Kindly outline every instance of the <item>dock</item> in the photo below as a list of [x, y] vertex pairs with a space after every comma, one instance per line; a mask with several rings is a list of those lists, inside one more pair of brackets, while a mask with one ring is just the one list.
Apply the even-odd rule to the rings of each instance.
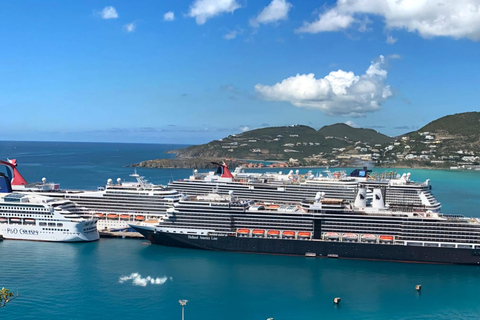
[[116, 231], [99, 231], [100, 238], [122, 238], [141, 239], [145, 239], [140, 233], [136, 232]]

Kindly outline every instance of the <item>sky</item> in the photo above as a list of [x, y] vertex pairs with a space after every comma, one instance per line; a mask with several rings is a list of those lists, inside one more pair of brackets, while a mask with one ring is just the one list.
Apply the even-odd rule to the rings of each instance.
[[480, 0], [340, 0], [336, 1], [262, 0], [144, 0], [72, 1], [56, 0], [36, 1], [3, 1], [0, 5], [0, 109], [3, 115], [0, 140], [200, 144], [257, 128], [301, 124], [318, 129], [325, 125], [343, 122], [356, 127], [369, 128], [394, 137], [415, 130], [445, 115], [480, 110]]

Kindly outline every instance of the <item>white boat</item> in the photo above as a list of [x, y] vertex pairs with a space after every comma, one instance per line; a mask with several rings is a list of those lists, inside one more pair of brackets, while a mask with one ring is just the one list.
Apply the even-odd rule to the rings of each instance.
[[20, 240], [43, 241], [66, 242], [75, 242], [94, 241], [99, 239], [99, 235], [97, 229], [97, 218], [90, 214], [86, 209], [79, 206], [68, 200], [56, 199], [44, 196], [33, 194], [24, 194], [12, 192], [10, 185], [9, 179], [0, 173], [0, 234], [5, 239]]
[[166, 210], [170, 207], [183, 196], [176, 191], [165, 186], [152, 184], [136, 173], [129, 175], [137, 180], [133, 182], [126, 182], [118, 178], [115, 184], [112, 179], [108, 179], [106, 185], [92, 191], [76, 190], [68, 190], [60, 189], [57, 183], [48, 183], [44, 177], [41, 183], [27, 183], [16, 168], [17, 165], [15, 160], [9, 160], [7, 161], [0, 161], [0, 163], [10, 168], [10, 175], [13, 190], [24, 193], [34, 193], [55, 198], [67, 199], [78, 205], [88, 209], [97, 216], [98, 222], [97, 226], [99, 231], [108, 230], [119, 230], [128, 229], [130, 224], [134, 223], [139, 224], [158, 223], [158, 220], [165, 217]]
[[299, 175], [299, 171], [285, 173], [279, 172], [247, 173], [242, 169], [236, 169], [233, 173], [229, 171], [228, 166], [224, 163], [217, 163], [219, 166], [216, 172], [200, 173], [195, 170], [193, 175], [185, 179], [170, 182], [169, 186], [185, 194], [192, 195], [201, 195], [215, 190], [218, 194], [227, 194], [232, 191], [237, 198], [264, 201], [297, 203], [306, 198], [314, 198], [318, 192], [324, 193], [326, 197], [333, 199], [341, 199], [348, 203], [353, 203], [357, 196], [359, 189], [365, 189], [364, 196], [367, 204], [374, 200], [373, 190], [377, 189], [381, 192], [375, 195], [381, 198], [387, 208], [403, 211], [440, 212], [441, 206], [432, 193], [430, 181], [416, 182], [410, 180], [410, 173], [400, 175], [389, 173], [377, 174], [371, 173], [366, 168], [353, 170], [348, 176], [344, 171], [331, 172], [327, 170], [322, 174], [315, 175], [311, 172]]

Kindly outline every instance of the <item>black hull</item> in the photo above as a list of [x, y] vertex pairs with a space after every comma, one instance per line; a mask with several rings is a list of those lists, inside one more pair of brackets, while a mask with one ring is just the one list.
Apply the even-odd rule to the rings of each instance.
[[350, 242], [337, 242], [314, 240], [297, 240], [242, 237], [230, 236], [208, 236], [190, 235], [179, 233], [155, 232], [147, 227], [145, 228], [135, 226], [134, 228], [154, 244], [174, 247], [209, 250], [235, 252], [289, 255], [309, 256], [371, 260], [423, 263], [454, 264], [461, 264], [480, 265], [480, 249], [465, 249], [434, 247], [424, 247], [397, 245], [373, 244]]

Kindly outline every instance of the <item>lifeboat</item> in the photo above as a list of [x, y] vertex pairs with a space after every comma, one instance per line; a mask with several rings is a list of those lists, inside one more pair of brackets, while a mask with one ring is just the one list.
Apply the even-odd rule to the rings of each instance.
[[145, 216], [141, 215], [137, 215], [135, 218], [135, 220], [140, 221], [141, 221], [145, 220]]
[[252, 231], [252, 235], [257, 236], [263, 236], [265, 232], [265, 230], [257, 229]]
[[377, 240], [377, 237], [375, 235], [371, 234], [363, 234], [361, 237], [362, 241], [368, 242], [372, 242]]
[[276, 230], [269, 230], [267, 233], [267, 235], [272, 236], [278, 236], [280, 235], [280, 231]]
[[8, 220], [8, 218], [4, 217], [0, 217], [0, 223], [6, 223]]
[[239, 229], [238, 228], [237, 233], [243, 235], [248, 235], [250, 234], [250, 230], [248, 229]]
[[308, 238], [312, 235], [311, 234], [310, 232], [304, 232], [300, 231], [302, 232], [298, 232], [298, 237]]
[[11, 219], [10, 217], [10, 222], [13, 223], [21, 223], [21, 218], [12, 217]]
[[379, 241], [388, 242], [393, 242], [393, 236], [389, 235], [380, 235], [379, 237]]
[[272, 210], [276, 210], [280, 208], [280, 207], [281, 206], [277, 205], [271, 204], [273, 205], [270, 205], [266, 208]]
[[24, 223], [27, 224], [35, 224], [35, 219], [30, 218], [26, 218], [25, 220], [24, 218]]
[[95, 215], [99, 218], [104, 218], [105, 216], [106, 215], [102, 213], [98, 213]]
[[357, 241], [358, 239], [358, 235], [354, 233], [344, 233], [342, 238], [343, 240], [352, 241]]
[[118, 214], [107, 214], [107, 218], [110, 219], [118, 219], [119, 215], [118, 217]]
[[120, 219], [125, 220], [129, 220], [130, 219], [130, 215], [126, 214], [122, 214], [121, 216], [120, 214]]
[[284, 236], [282, 237], [295, 237], [295, 232], [293, 231], [283, 231], [282, 235]]
[[340, 236], [338, 233], [334, 232], [327, 232], [324, 234], [324, 238], [328, 240], [337, 240], [341, 237]]

